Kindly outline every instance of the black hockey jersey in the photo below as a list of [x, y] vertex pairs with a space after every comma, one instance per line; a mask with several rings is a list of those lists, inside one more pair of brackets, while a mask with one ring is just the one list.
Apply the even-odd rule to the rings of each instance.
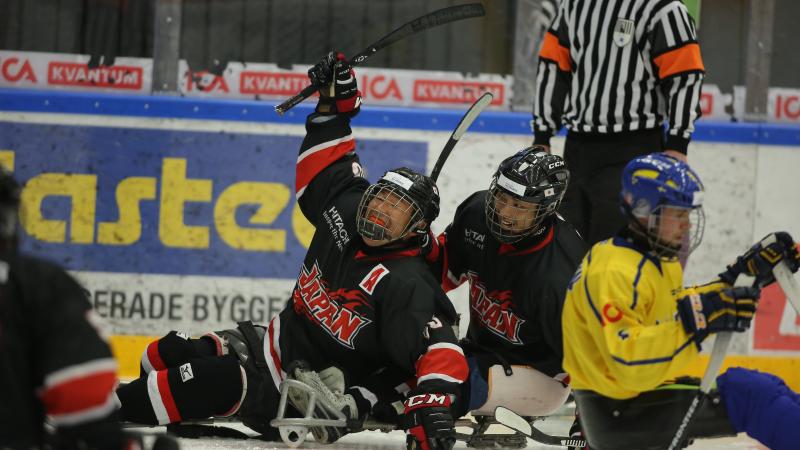
[[285, 366], [294, 360], [306, 360], [315, 371], [335, 364], [345, 371], [350, 385], [368, 386], [370, 377], [388, 367], [393, 369], [380, 377], [392, 376], [398, 384], [413, 376], [419, 384], [433, 379], [458, 384], [466, 379], [469, 370], [452, 328], [456, 317], [454, 308], [421, 257], [418, 241], [390, 248], [372, 248], [364, 244], [356, 228], [356, 211], [362, 195], [370, 184], [364, 179], [347, 117], [312, 114], [306, 122], [307, 135], [302, 145], [297, 166], [296, 190], [299, 204], [303, 212], [316, 229], [288, 305], [268, 326], [265, 338], [265, 356], [276, 387], [286, 376]]
[[[91, 306], [82, 289], [66, 272], [52, 264], [30, 257], [2, 255], [0, 259], [0, 448], [32, 448], [41, 446], [45, 435], [43, 425], [45, 414], [49, 415], [48, 421], [59, 428], [61, 445], [66, 446], [69, 441], [81, 440], [90, 448], [122, 447], [122, 433], [118, 424], [109, 417], [117, 408], [113, 393], [116, 382], [116, 363], [107, 344], [99, 335], [94, 325]], [[95, 432], [88, 435], [90, 425]]]
[[491, 235], [485, 221], [485, 198], [488, 191], [480, 191], [467, 198], [458, 208], [453, 221], [439, 239], [444, 248], [441, 260], [443, 286], [447, 292], [465, 282], [469, 282], [469, 299], [470, 323], [467, 336], [469, 340], [503, 357], [511, 364], [529, 365], [550, 376], [555, 376], [563, 372], [561, 362], [563, 357], [561, 323], [560, 319], [567, 286], [587, 248], [583, 240], [571, 225], [556, 216], [549, 218], [540, 233], [513, 245], [500, 243]]

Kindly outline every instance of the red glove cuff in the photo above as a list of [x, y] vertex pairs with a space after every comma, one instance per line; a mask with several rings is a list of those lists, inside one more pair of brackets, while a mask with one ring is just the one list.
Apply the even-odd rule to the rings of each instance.
[[335, 100], [336, 111], [339, 113], [346, 113], [351, 112], [360, 108], [362, 100], [362, 95], [360, 90], [357, 90], [354, 96], [342, 99]]

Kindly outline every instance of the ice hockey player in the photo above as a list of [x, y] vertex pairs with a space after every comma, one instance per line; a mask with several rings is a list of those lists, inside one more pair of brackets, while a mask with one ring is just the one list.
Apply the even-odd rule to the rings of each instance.
[[[369, 389], [373, 379], [395, 380], [394, 385], [415, 376], [415, 385], [408, 394], [403, 418], [409, 448], [437, 450], [451, 448], [455, 440], [451, 407], [458, 403], [459, 387], [469, 372], [452, 327], [456, 319], [455, 310], [420, 254], [421, 244], [439, 211], [439, 194], [431, 178], [405, 168], [389, 171], [372, 186], [363, 176], [349, 120], [360, 111], [361, 98], [354, 74], [341, 53], [331, 52], [308, 72], [312, 83], [320, 88], [320, 101], [306, 122], [307, 134], [301, 148], [296, 170], [296, 192], [301, 210], [316, 229], [291, 298], [286, 308], [263, 329], [244, 323], [237, 330], [211, 334], [198, 339], [184, 339], [173, 333], [150, 345], [142, 359], [145, 376], [118, 391], [127, 420], [142, 423], [166, 423], [238, 412], [247, 426], [270, 435], [269, 422], [277, 413], [280, 383], [293, 373], [289, 367], [302, 360], [307, 369], [322, 373], [332, 366], [340, 367], [347, 381], [346, 414], [354, 420], [365, 418], [379, 394]], [[321, 427], [313, 430], [318, 441], [333, 442], [347, 430]], [[256, 367], [238, 361], [249, 348], [248, 362], [255, 360]], [[255, 373], [266, 374], [260, 381]]]
[[499, 404], [527, 416], [544, 416], [552, 413], [564, 403], [569, 393], [568, 380], [561, 366], [563, 356], [560, 318], [567, 284], [587, 249], [586, 244], [571, 225], [555, 214], [568, 184], [569, 173], [561, 157], [549, 154], [541, 147], [534, 146], [524, 149], [502, 161], [492, 178], [489, 189], [476, 192], [465, 200], [458, 208], [452, 222], [438, 238], [438, 256], [434, 255], [446, 292], [468, 281], [470, 318], [467, 338], [461, 343], [467, 352], [470, 374], [464, 397], [466, 410], [479, 415], [490, 415]]
[[[676, 381], [667, 381], [698, 356], [701, 343], [712, 333], [747, 331], [756, 309], [761, 287], [773, 281], [772, 267], [785, 260], [795, 272], [800, 262], [794, 241], [785, 233], [770, 234], [724, 270], [719, 279], [705, 285], [683, 288], [679, 254], [695, 249], [703, 236], [704, 220], [702, 204], [704, 187], [696, 173], [684, 162], [656, 153], [636, 158], [623, 169], [621, 206], [630, 223], [613, 238], [595, 244], [583, 260], [569, 286], [562, 321], [564, 331], [565, 368], [570, 375], [583, 430], [592, 450], [667, 448], [699, 387], [680, 376]], [[686, 433], [689, 438], [724, 436], [744, 432], [774, 450], [796, 448], [800, 438], [800, 397], [773, 375], [734, 367], [717, 378], [717, 388], [697, 412]], [[755, 277], [754, 287], [732, 287], [740, 273]]]
[[[99, 329], [99, 317], [94, 315], [90, 303], [79, 284], [60, 267], [42, 260], [20, 254], [17, 250], [18, 233], [17, 228], [21, 187], [7, 171], [0, 169], [0, 449], [132, 449], [141, 448], [141, 439], [123, 432], [120, 427], [114, 393], [117, 366], [106, 341]], [[45, 421], [55, 430], [52, 434], [45, 425]]]

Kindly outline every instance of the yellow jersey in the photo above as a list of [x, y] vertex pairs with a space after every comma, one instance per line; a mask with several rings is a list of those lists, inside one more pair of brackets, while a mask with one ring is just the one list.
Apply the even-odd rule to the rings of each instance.
[[[640, 249], [629, 239], [620, 236], [595, 244], [584, 258], [568, 287], [562, 318], [564, 353], [563, 367], [570, 376], [571, 388], [578, 390], [590, 390], [614, 399], [626, 399], [655, 388], [681, 371], [699, 353], [692, 334], [687, 333], [677, 314], [677, 299], [687, 295], [689, 290], [682, 290], [682, 269], [678, 261], [664, 261]], [[689, 288], [697, 292], [725, 287], [719, 282], [706, 288]]]

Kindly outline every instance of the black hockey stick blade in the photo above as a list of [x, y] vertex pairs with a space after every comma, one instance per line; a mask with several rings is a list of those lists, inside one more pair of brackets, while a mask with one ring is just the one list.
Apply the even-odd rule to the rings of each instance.
[[457, 143], [470, 126], [483, 110], [491, 103], [493, 96], [490, 92], [486, 92], [474, 102], [461, 119], [459, 123], [451, 135], [448, 141], [443, 148], [433, 168], [430, 176], [434, 182], [437, 180], [444, 164]]
[[481, 17], [485, 15], [485, 11], [481, 3], [473, 3], [453, 6], [437, 10], [413, 20], [401, 26], [350, 59], [350, 64], [354, 66], [362, 63], [373, 54], [382, 49], [413, 34], [441, 25], [455, 21], [476, 17]]
[[686, 431], [695, 413], [702, 406], [703, 402], [708, 395], [725, 358], [730, 343], [732, 338], [732, 332], [721, 332], [716, 334], [716, 339], [711, 353], [706, 371], [702, 379], [699, 391], [698, 391], [680, 424], [667, 450], [673, 450], [682, 448], [686, 440]]
[[499, 423], [513, 430], [517, 431], [538, 442], [549, 445], [575, 447], [584, 447], [587, 445], [585, 439], [574, 438], [563, 436], [555, 436], [549, 435], [539, 430], [535, 427], [527, 420], [510, 409], [498, 405], [495, 410], [495, 420]]
[[[485, 16], [485, 11], [481, 3], [471, 3], [443, 8], [417, 18], [399, 27], [351, 58], [349, 62], [351, 66], [356, 66], [362, 63], [378, 51], [413, 34], [444, 24], [469, 18]], [[301, 102], [318, 90], [320, 86], [309, 85], [297, 94], [274, 108], [281, 115]]]

